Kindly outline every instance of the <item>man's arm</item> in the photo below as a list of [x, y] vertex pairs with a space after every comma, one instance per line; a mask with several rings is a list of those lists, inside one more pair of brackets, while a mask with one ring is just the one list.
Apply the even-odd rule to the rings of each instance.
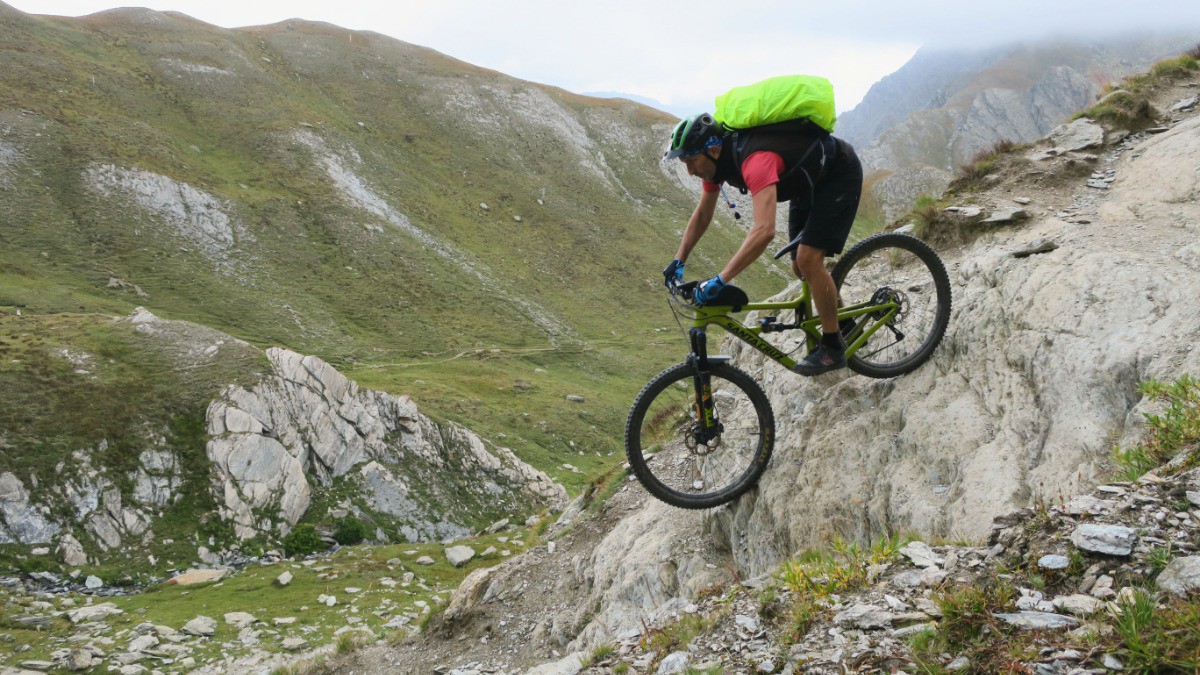
[[752, 198], [754, 225], [748, 232], [742, 245], [721, 273], [721, 278], [728, 284], [733, 278], [761, 256], [776, 235], [776, 217], [777, 195], [776, 185], [772, 184], [759, 190]]
[[706, 231], [713, 218], [717, 204], [718, 198], [718, 192], [702, 192], [699, 202], [686, 227], [676, 258], [682, 262], [686, 262], [688, 255]]

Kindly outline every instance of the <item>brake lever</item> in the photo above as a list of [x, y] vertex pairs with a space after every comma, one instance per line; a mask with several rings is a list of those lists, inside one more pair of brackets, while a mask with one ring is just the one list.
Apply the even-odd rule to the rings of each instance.
[[684, 300], [689, 302], [693, 302], [694, 293], [699, 281], [692, 281], [684, 283], [673, 281], [668, 288], [671, 294]]

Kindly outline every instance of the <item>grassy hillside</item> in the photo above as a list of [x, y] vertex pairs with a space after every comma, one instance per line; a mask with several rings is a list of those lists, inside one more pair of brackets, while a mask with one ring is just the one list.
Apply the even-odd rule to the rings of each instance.
[[[380, 35], [303, 22], [228, 31], [175, 14], [125, 8], [78, 19], [30, 16], [0, 4], [0, 290], [1, 464], [20, 478], [36, 503], [49, 497], [47, 479], [79, 449], [106, 447], [97, 461], [125, 476], [152, 434], [163, 434], [192, 470], [203, 471], [202, 412], [223, 385], [256, 377], [263, 364], [256, 350], [219, 366], [189, 367], [172, 349], [111, 320], [143, 305], [160, 317], [192, 321], [263, 347], [278, 345], [320, 356], [370, 387], [411, 395], [426, 414], [466, 424], [577, 490], [618, 462], [626, 406], [651, 374], [682, 357], [687, 348], [665, 306], [659, 271], [672, 255], [698, 192], [659, 165], [663, 142], [673, 119], [634, 103], [586, 98], [490, 72]], [[725, 264], [743, 233], [723, 216], [689, 264], [690, 275], [708, 274]], [[762, 266], [738, 278], [755, 296], [781, 289], [784, 278]], [[98, 368], [80, 374], [73, 353], [93, 359]]]

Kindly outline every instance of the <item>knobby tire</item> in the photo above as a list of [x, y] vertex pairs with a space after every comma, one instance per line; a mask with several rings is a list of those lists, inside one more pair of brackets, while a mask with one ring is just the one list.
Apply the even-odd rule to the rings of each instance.
[[[860, 374], [875, 378], [889, 378], [911, 372], [930, 358], [946, 332], [951, 309], [951, 287], [944, 265], [932, 248], [918, 238], [899, 233], [881, 233], [863, 240], [852, 247], [839, 259], [831, 273], [844, 305], [849, 306], [870, 300], [873, 294], [887, 287], [906, 299], [909, 308], [905, 316], [895, 318], [877, 331], [848, 361], [848, 368]], [[904, 340], [897, 340], [892, 328], [905, 334]]]
[[736, 367], [723, 363], [710, 363], [714, 405], [719, 420], [725, 429], [719, 447], [688, 449], [686, 440], [696, 422], [694, 408], [694, 368], [685, 362], [666, 369], [644, 386], [630, 410], [626, 428], [626, 454], [635, 476], [653, 496], [673, 506], [688, 509], [708, 509], [727, 503], [739, 497], [756, 484], [765, 470], [772, 453], [774, 437], [774, 416], [766, 395], [754, 379]]

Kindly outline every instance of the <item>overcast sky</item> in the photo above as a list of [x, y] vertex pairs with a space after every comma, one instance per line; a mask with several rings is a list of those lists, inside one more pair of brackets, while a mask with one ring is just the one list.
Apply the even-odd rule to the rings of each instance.
[[[688, 1], [626, 0], [575, 3], [570, 0], [287, 0], [135, 0], [134, 5], [180, 12], [226, 28], [259, 25], [295, 18], [323, 21], [351, 29], [375, 31], [517, 77], [578, 92], [622, 92], [658, 102], [663, 109], [678, 114], [711, 109], [713, 98], [728, 88], [784, 73], [822, 74], [834, 83], [839, 111], [856, 106], [872, 84], [902, 66], [920, 46], [935, 43], [982, 45], [1050, 34], [1072, 36], [1138, 29], [1200, 28], [1200, 0], [998, 0], [981, 4], [970, 0], [842, 0], [838, 2], [802, 2], [798, 0], [692, 0]], [[1, 0], [27, 13], [79, 16], [118, 6], [113, 0]]]

